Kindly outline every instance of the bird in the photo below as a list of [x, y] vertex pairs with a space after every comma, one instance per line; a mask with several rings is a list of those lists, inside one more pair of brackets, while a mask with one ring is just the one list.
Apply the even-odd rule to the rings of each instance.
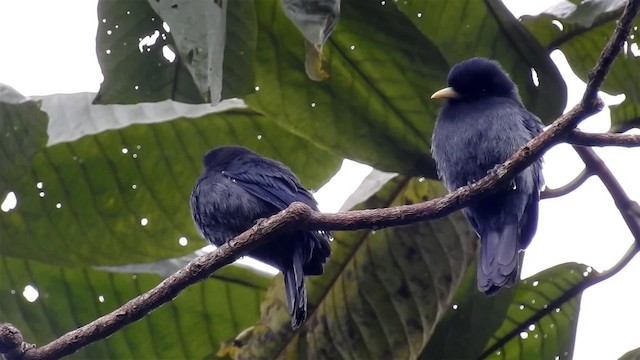
[[[522, 102], [516, 85], [497, 61], [484, 58], [472, 58], [454, 65], [449, 71], [447, 81], [449, 86], [434, 93], [431, 98], [444, 100], [437, 117], [432, 136], [431, 151], [438, 173], [448, 190], [452, 191], [481, 179], [505, 161], [530, 140], [543, 131], [543, 124], [537, 116], [527, 110]], [[462, 209], [480, 239], [480, 251], [478, 263], [477, 282], [478, 290], [492, 296], [502, 288], [511, 288], [519, 277], [521, 254], [530, 243], [537, 229], [539, 200], [544, 181], [542, 173], [542, 159], [540, 158], [517, 175], [510, 184]]]
[[[283, 163], [264, 157], [242, 146], [223, 146], [212, 149], [203, 156], [204, 170], [195, 183], [190, 196], [190, 208], [195, 225], [201, 236], [215, 246], [220, 246], [256, 224], [288, 207], [292, 202], [301, 202], [318, 211], [317, 203], [311, 193], [303, 187], [294, 173]], [[307, 311], [307, 301], [304, 275], [319, 275], [323, 273], [323, 266], [331, 254], [330, 235], [322, 231], [292, 230], [281, 235], [272, 241], [250, 251], [247, 255], [270, 265], [281, 271], [284, 276], [285, 290], [292, 328], [297, 329], [305, 322]]]
[[322, 58], [323, 46], [333, 31], [338, 22], [340, 14], [340, 0], [281, 0], [281, 4], [285, 14], [301, 33], [303, 35], [305, 44], [305, 70], [308, 77], [312, 80], [317, 81], [321, 81], [329, 77], [327, 73], [322, 67]]

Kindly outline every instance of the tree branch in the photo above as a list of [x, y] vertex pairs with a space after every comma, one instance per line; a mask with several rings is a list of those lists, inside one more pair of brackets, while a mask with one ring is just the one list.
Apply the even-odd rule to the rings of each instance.
[[594, 67], [589, 73], [589, 80], [581, 102], [587, 102], [597, 98], [597, 94], [613, 62], [619, 53], [628, 37], [632, 26], [634, 26], [634, 19], [637, 15], [640, 6], [640, 2], [635, 0], [629, 0], [617, 24], [613, 34], [603, 49], [599, 60]]
[[597, 175], [606, 187], [634, 237], [634, 242], [618, 262], [611, 268], [599, 274], [590, 277], [572, 287], [560, 296], [549, 303], [547, 307], [538, 311], [504, 336], [492, 346], [484, 351], [479, 357], [479, 359], [485, 358], [502, 347], [507, 342], [525, 330], [530, 324], [535, 323], [588, 288], [609, 278], [616, 274], [626, 266], [640, 251], [640, 211], [637, 203], [629, 198], [624, 190], [605, 164], [597, 155], [593, 149], [580, 147], [574, 147], [586, 165], [584, 173]]
[[[571, 144], [575, 145], [574, 148], [578, 146], [612, 146], [635, 147], [640, 146], [640, 135], [630, 134], [606, 133], [601, 134], [585, 133], [576, 129], [574, 129], [567, 134], [566, 141]], [[583, 184], [587, 179], [594, 175], [593, 169], [589, 167], [585, 167], [585, 169], [574, 179], [565, 185], [556, 189], [546, 188], [541, 194], [541, 199], [548, 199], [563, 196], [573, 191]]]
[[580, 147], [574, 147], [575, 150], [585, 163], [587, 167], [593, 171], [598, 176], [609, 192], [635, 240], [636, 244], [640, 245], [640, 207], [637, 202], [631, 200], [627, 195], [615, 177], [594, 150], [590, 148]]
[[[244, 232], [212, 252], [197, 258], [150, 290], [134, 298], [119, 308], [95, 320], [90, 323], [68, 333], [39, 348], [27, 348], [20, 352], [20, 356], [13, 356], [8, 360], [21, 359], [56, 359], [70, 354], [91, 343], [106, 337], [125, 326], [144, 317], [153, 310], [175, 298], [178, 294], [188, 286], [206, 279], [219, 268], [231, 263], [247, 251], [266, 242], [287, 228], [307, 217], [312, 210], [306, 205], [299, 203], [294, 203], [286, 210], [279, 213]], [[12, 324], [0, 324], [0, 336], [5, 332], [7, 327]], [[0, 337], [0, 344], [5, 341]]]
[[566, 142], [574, 145], [583, 146], [608, 146], [631, 147], [640, 147], [640, 135], [632, 134], [606, 133], [586, 133], [575, 129], [567, 134]]
[[549, 199], [558, 197], [563, 196], [573, 191], [579, 187], [588, 179], [594, 174], [591, 170], [585, 167], [579, 175], [568, 183], [558, 188], [554, 189], [546, 188], [541, 194], [541, 199]]
[[[295, 227], [309, 229], [342, 230], [352, 230], [400, 225], [442, 217], [492, 192], [535, 161], [549, 148], [558, 142], [581, 121], [602, 109], [603, 103], [597, 96], [597, 92], [629, 32], [640, 5], [640, 0], [631, 0], [627, 5], [610, 40], [605, 47], [598, 62], [590, 73], [586, 91], [580, 103], [553, 123], [548, 129], [521, 148], [507, 161], [498, 167], [496, 171], [475, 183], [461, 188], [440, 198], [418, 204], [382, 209], [352, 211], [335, 214], [325, 214], [314, 212], [306, 205], [295, 203], [285, 210], [246, 231], [211, 253], [194, 259], [185, 267], [163, 281], [153, 289], [133, 299], [114, 311], [39, 348], [30, 348], [24, 342], [10, 349], [2, 349], [14, 359], [56, 359], [74, 352], [91, 343], [104, 338], [130, 323], [140, 319], [153, 310], [176, 297], [187, 286], [205, 279], [218, 269], [230, 263], [249, 250], [266, 242], [283, 231]], [[2, 337], [9, 325], [3, 323], [0, 327], [0, 344], [14, 344]]]

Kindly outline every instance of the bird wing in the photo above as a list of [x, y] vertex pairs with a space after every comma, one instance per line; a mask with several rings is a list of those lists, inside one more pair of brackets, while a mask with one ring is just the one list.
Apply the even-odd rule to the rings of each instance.
[[527, 110], [527, 116], [524, 117], [524, 123], [527, 129], [533, 136], [537, 136], [539, 134], [544, 130], [544, 126], [540, 119], [535, 115]]
[[[526, 111], [526, 115], [524, 117], [524, 124], [527, 129], [533, 138], [543, 132], [544, 126], [540, 119], [537, 116], [530, 112]], [[537, 191], [540, 191], [544, 184], [544, 179], [542, 173], [542, 158], [539, 158], [532, 166], [534, 174], [535, 187]]]
[[300, 183], [296, 176], [285, 166], [275, 161], [263, 158], [252, 157], [250, 158], [240, 158], [230, 164], [222, 174], [229, 178], [246, 191], [281, 210], [285, 209], [289, 205], [294, 202], [303, 202], [315, 210], [317, 210], [317, 203], [313, 197]]
[[540, 196], [539, 192], [535, 191], [529, 196], [528, 202], [524, 210], [524, 212], [520, 221], [520, 245], [521, 249], [525, 249], [530, 243], [532, 239], [536, 232], [538, 220], [538, 205]]
[[[249, 193], [281, 210], [285, 209], [293, 202], [302, 202], [317, 211], [317, 203], [310, 192], [305, 189], [294, 174], [285, 166], [278, 162], [265, 158], [253, 157], [239, 158], [229, 164], [223, 174]], [[318, 275], [323, 273], [323, 265], [331, 252], [328, 233], [323, 231], [305, 231], [304, 236], [307, 240], [308, 246], [304, 246], [299, 254], [304, 274]]]

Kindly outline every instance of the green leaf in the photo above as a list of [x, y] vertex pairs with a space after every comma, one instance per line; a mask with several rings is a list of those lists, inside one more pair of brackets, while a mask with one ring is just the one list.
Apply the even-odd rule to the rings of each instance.
[[640, 359], [640, 348], [636, 348], [638, 349], [632, 350], [626, 353], [621, 357], [620, 356], [619, 360], [636, 360]]
[[[576, 6], [565, 2], [561, 6], [553, 7], [538, 16], [526, 16], [521, 19], [523, 23], [539, 41], [551, 51], [557, 49], [563, 52], [576, 75], [583, 81], [588, 81], [588, 74], [599, 59], [602, 49], [615, 29], [617, 19], [627, 1], [623, 0], [594, 0], [582, 2]], [[640, 81], [640, 57], [636, 56], [631, 52], [630, 47], [640, 36], [640, 31], [637, 26], [632, 29], [626, 44], [614, 62], [602, 86], [603, 91], [613, 94], [625, 94], [626, 99], [621, 105], [612, 107], [611, 119], [613, 130], [622, 130], [635, 126], [640, 122]], [[561, 24], [562, 30], [556, 25]]]
[[[84, 359], [132, 359], [136, 358], [193, 359], [211, 358], [220, 343], [254, 322], [259, 316], [259, 304], [263, 296], [270, 277], [235, 266], [228, 266], [216, 272], [215, 276], [183, 291], [178, 297], [147, 316], [104, 339], [80, 350], [71, 358]], [[0, 318], [17, 326], [27, 342], [35, 343], [40, 346], [113, 310], [139, 294], [157, 285], [162, 280], [158, 275], [111, 273], [80, 267], [60, 267], [2, 256], [0, 260]], [[37, 289], [39, 296], [34, 302], [30, 302], [21, 294], [28, 284]]]
[[[226, 2], [202, 1], [181, 1], [177, 0], [170, 2], [148, 1], [152, 8], [163, 20], [163, 27], [166, 32], [171, 31], [175, 46], [182, 61], [189, 71], [203, 98], [207, 99], [214, 105], [219, 104], [222, 87], [222, 66], [224, 58], [226, 19]], [[199, 26], [193, 26], [194, 22]]]
[[[456, 62], [479, 54], [499, 59], [520, 86], [520, 91], [528, 107], [547, 121], [554, 119], [564, 109], [566, 98], [564, 83], [546, 52], [511, 15], [499, 1], [479, 2], [458, 2], [410, 1], [405, 4], [350, 1], [343, 2], [340, 21], [324, 48], [327, 70], [332, 76], [320, 84], [305, 77], [303, 37], [285, 15], [278, 0], [254, 2], [258, 28], [255, 71], [256, 93], [244, 97], [250, 108], [262, 114], [269, 120], [335, 154], [368, 164], [382, 170], [437, 178], [433, 161], [429, 156], [430, 136], [440, 103], [426, 99], [434, 91], [445, 86], [448, 70]], [[460, 7], [465, 5], [473, 14], [462, 27], [457, 26]], [[123, 80], [128, 81], [147, 68], [121, 62], [127, 68], [115, 73], [124, 76], [131, 67], [137, 72]], [[536, 70], [541, 85], [536, 87], [532, 79], [531, 68]], [[116, 16], [130, 6], [113, 5]], [[455, 24], [452, 29], [434, 28], [440, 23]], [[202, 102], [197, 96], [180, 101]], [[108, 42], [104, 46], [99, 34], [99, 49], [111, 46]], [[138, 48], [118, 51], [136, 53]], [[478, 39], [470, 34], [481, 34], [483, 38]], [[117, 89], [116, 94], [125, 94], [122, 89]], [[156, 29], [152, 25], [146, 32]], [[135, 31], [137, 37], [143, 31]]]
[[534, 16], [526, 15], [522, 16], [520, 20], [523, 24], [532, 34], [539, 41], [541, 45], [549, 50], [553, 50], [565, 42], [569, 41], [575, 37], [583, 35], [591, 29], [615, 20], [619, 17], [627, 0], [595, 0], [587, 1], [573, 0], [569, 1], [565, 0], [561, 0], [557, 4]]
[[378, 169], [412, 175], [436, 176], [434, 164], [429, 155], [430, 134], [439, 104], [426, 99], [430, 84], [444, 85], [448, 66], [437, 49], [418, 32], [394, 6], [382, 6], [373, 2], [351, 1], [342, 3], [340, 23], [324, 47], [325, 65], [330, 77], [322, 82], [309, 81], [304, 71], [304, 38], [282, 11], [279, 1], [258, 1], [255, 6], [258, 19], [258, 41], [256, 71], [256, 81], [259, 91], [245, 98], [250, 108], [262, 113], [270, 120], [339, 155], [372, 165]]
[[[309, 303], [308, 321], [296, 332], [292, 331], [285, 300], [281, 276], [276, 277], [261, 307], [261, 320], [257, 323], [252, 337], [239, 349], [240, 357], [256, 359], [291, 358], [415, 358], [429, 339], [434, 328], [443, 315], [469, 263], [474, 256], [475, 238], [462, 214], [458, 212], [442, 219], [375, 231], [336, 232], [332, 247], [332, 256], [322, 276], [306, 278]], [[442, 195], [445, 191], [439, 182], [398, 176], [357, 208], [376, 208], [424, 201]]]
[[[131, 104], [143, 102], [155, 102], [168, 99], [188, 103], [210, 102], [208, 93], [201, 94], [196, 85], [187, 65], [204, 56], [204, 61], [208, 62], [206, 53], [216, 54], [217, 49], [191, 50], [191, 56], [181, 56], [172, 33], [163, 27], [163, 20], [151, 7], [148, 1], [102, 0], [98, 2], [99, 23], [97, 35], [97, 55], [105, 79], [94, 102], [101, 104]], [[229, 1], [227, 10], [226, 45], [224, 51], [222, 90], [222, 99], [243, 96], [253, 91], [254, 57], [256, 38], [255, 10], [251, 1]], [[171, 26], [193, 28], [194, 24], [184, 17], [177, 25], [174, 20]], [[163, 54], [163, 49], [166, 45], [177, 56], [172, 63]], [[156, 41], [150, 45], [140, 45], [145, 37], [152, 37]]]
[[[477, 1], [473, 0], [457, 1], [415, 0], [396, 3], [401, 10], [426, 38], [437, 46], [440, 52], [450, 65], [475, 56], [482, 56], [497, 59], [519, 87], [520, 94], [526, 106], [546, 123], [550, 123], [563, 112], [566, 102], [566, 87], [559, 72], [549, 57], [546, 50], [513, 16], [500, 0]], [[536, 71], [539, 85], [535, 86], [531, 69]], [[444, 83], [439, 87], [433, 87], [428, 89], [435, 90], [444, 87]]]
[[623, 132], [631, 128], [640, 128], [640, 101], [634, 102], [625, 100], [620, 104], [610, 106], [611, 113], [612, 129], [615, 131]]
[[536, 359], [571, 358], [573, 348], [581, 297], [581, 293], [550, 313], [535, 321], [531, 321], [532, 316], [540, 316], [550, 303], [558, 299], [571, 287], [585, 280], [584, 274], [591, 272], [587, 266], [574, 263], [566, 263], [541, 272], [517, 283], [514, 288], [501, 290], [496, 296], [488, 297], [476, 289], [476, 268], [475, 263], [470, 267], [454, 299], [453, 304], [437, 327], [429, 343], [421, 355], [419, 359]]
[[581, 298], [581, 292], [547, 314], [536, 320], [547, 307], [560, 298], [571, 288], [594, 275], [588, 266], [575, 263], [565, 263], [543, 271], [520, 282], [516, 285], [513, 299], [502, 325], [487, 343], [483, 353], [475, 357], [490, 359], [518, 358], [531, 359], [535, 358], [548, 359], [571, 359], [572, 357]]
[[[261, 112], [273, 121], [339, 154], [382, 170], [436, 178], [434, 163], [429, 156], [430, 136], [440, 103], [428, 100], [429, 94], [445, 86], [449, 67], [463, 59], [478, 55], [490, 56], [499, 59], [512, 74], [527, 105], [547, 121], [554, 119], [564, 109], [566, 96], [564, 82], [546, 52], [498, 2], [488, 7], [485, 3], [469, 1], [467, 6], [474, 11], [463, 31], [454, 37], [444, 29], [432, 29], [428, 25], [445, 24], [458, 23], [459, 9], [463, 2], [438, 2], [432, 1], [386, 2], [384, 6], [375, 2], [351, 1], [342, 3], [341, 20], [324, 48], [327, 70], [331, 75], [326, 81], [319, 83], [308, 80], [303, 72], [304, 54], [302, 48], [303, 38], [282, 12], [276, 1], [261, 1], [256, 3], [259, 30], [258, 37], [256, 81], [259, 91], [245, 98], [249, 107]], [[539, 88], [533, 84], [531, 68], [536, 68], [540, 81]], [[474, 35], [469, 41], [468, 34], [483, 34], [479, 42]], [[424, 15], [417, 19], [418, 10]], [[446, 12], [437, 10], [446, 6]]]
[[[342, 159], [314, 146], [307, 141], [265, 120], [263, 116], [253, 111], [238, 109], [221, 113], [208, 105], [192, 106], [169, 102], [155, 104], [96, 106], [89, 104], [92, 94], [43, 96], [43, 107], [51, 116], [52, 145], [36, 155], [26, 179], [8, 185], [16, 194], [18, 201], [17, 208], [6, 213], [0, 211], [0, 254], [65, 266], [117, 265], [148, 262], [185, 255], [204, 245], [193, 225], [188, 204], [191, 188], [201, 172], [201, 158], [208, 149], [224, 144], [241, 144], [288, 164], [308, 188], [317, 188], [336, 172]], [[184, 236], [190, 243], [183, 247], [177, 240]], [[42, 190], [35, 186], [42, 181]]]
[[11, 88], [0, 83], [0, 140], [0, 186], [0, 199], [4, 199], [11, 190], [10, 184], [20, 182], [29, 174], [31, 162], [36, 153], [46, 146], [47, 138], [47, 129], [48, 119], [47, 114], [40, 110], [39, 102], [28, 100]]
[[435, 359], [476, 359], [494, 333], [501, 327], [515, 293], [514, 289], [503, 289], [494, 296], [487, 296], [477, 289], [477, 260], [469, 267], [456, 293], [451, 306], [437, 326], [430, 340], [418, 358], [422, 360]]
[[593, 27], [597, 22], [602, 21], [614, 14], [620, 15], [622, 9], [628, 1], [626, 0], [593, 0], [587, 1], [571, 0], [575, 10], [569, 12], [565, 17], [567, 21], [571, 22], [586, 28], [589, 27]]

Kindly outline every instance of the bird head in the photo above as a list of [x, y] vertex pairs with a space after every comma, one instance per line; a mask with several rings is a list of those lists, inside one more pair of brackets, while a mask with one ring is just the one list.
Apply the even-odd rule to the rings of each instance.
[[206, 153], [203, 159], [203, 163], [206, 169], [210, 169], [214, 168], [223, 167], [233, 160], [241, 156], [255, 153], [248, 149], [244, 147], [240, 146], [222, 146], [213, 149]]
[[433, 99], [449, 99], [453, 101], [471, 101], [488, 97], [502, 97], [515, 99], [519, 99], [516, 86], [505, 71], [503, 70], [498, 62], [484, 58], [473, 58], [457, 64], [451, 69], [448, 75], [448, 87], [435, 92], [431, 97]]

